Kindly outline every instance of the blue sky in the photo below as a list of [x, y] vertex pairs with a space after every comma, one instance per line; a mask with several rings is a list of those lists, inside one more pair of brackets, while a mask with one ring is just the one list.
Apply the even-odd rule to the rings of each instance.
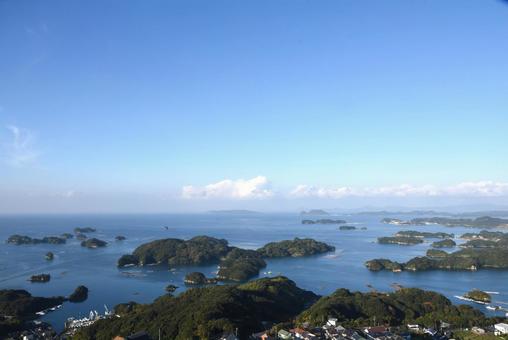
[[323, 1], [284, 0], [272, 1], [62, 1], [40, 2], [0, 0], [0, 212], [57, 211], [179, 211], [236, 207], [295, 209], [310, 206], [348, 207], [365, 205], [436, 204], [507, 204], [508, 189], [508, 62], [508, 4], [502, 1], [375, 0]]

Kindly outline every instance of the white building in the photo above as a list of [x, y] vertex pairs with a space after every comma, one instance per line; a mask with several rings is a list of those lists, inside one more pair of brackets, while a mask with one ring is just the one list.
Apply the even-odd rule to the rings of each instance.
[[504, 323], [499, 323], [494, 325], [495, 331], [495, 335], [501, 335], [508, 334], [508, 324]]

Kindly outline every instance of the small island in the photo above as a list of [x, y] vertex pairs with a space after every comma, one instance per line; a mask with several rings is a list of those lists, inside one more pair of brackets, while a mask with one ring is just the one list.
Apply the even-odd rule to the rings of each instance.
[[118, 241], [122, 241], [126, 240], [126, 237], [121, 235], [119, 235], [115, 237], [115, 240]]
[[64, 233], [60, 236], [63, 238], [67, 239], [71, 239], [75, 236], [73, 234], [69, 233]]
[[322, 219], [314, 220], [304, 219], [306, 220], [302, 220], [302, 224], [310, 225], [317, 224], [343, 224], [347, 222], [344, 220]]
[[335, 251], [335, 247], [331, 246], [326, 243], [307, 238], [305, 239], [296, 238], [293, 240], [287, 240], [276, 242], [272, 242], [257, 250], [262, 256], [267, 258], [282, 257], [297, 257], [314, 255], [328, 252]]
[[79, 303], [85, 301], [88, 297], [88, 289], [86, 286], [80, 285], [75, 290], [69, 297], [68, 300], [71, 302], [75, 303]]
[[449, 255], [448, 254], [446, 251], [445, 251], [437, 249], [430, 249], [426, 251], [426, 256], [432, 258], [443, 258]]
[[43, 239], [32, 238], [28, 236], [20, 235], [15, 234], [17, 235], [12, 235], [7, 239], [7, 243], [17, 245], [24, 245], [47, 244], [64, 244], [66, 243], [66, 239], [64, 238], [52, 236], [46, 237], [41, 238]]
[[474, 289], [465, 294], [464, 297], [465, 298], [473, 300], [475, 302], [486, 303], [490, 303], [491, 301], [491, 295], [483, 291], [476, 289]]
[[104, 241], [96, 238], [92, 238], [86, 240], [81, 243], [81, 246], [84, 247], [92, 249], [103, 247], [107, 246], [107, 242]]
[[75, 234], [85, 233], [89, 233], [96, 232], [96, 229], [91, 227], [77, 227], [73, 229]]
[[178, 288], [179, 287], [172, 284], [168, 284], [170, 285], [166, 286], [165, 291], [170, 294], [174, 293]]
[[411, 237], [399, 236], [396, 236], [392, 237], [379, 237], [377, 240], [379, 244], [387, 244], [406, 245], [413, 245], [420, 244], [424, 242], [421, 237]]
[[344, 226], [340, 226], [339, 229], [339, 230], [344, 231], [354, 230], [358, 229], [354, 226], [342, 225]]
[[444, 240], [433, 242], [431, 245], [431, 247], [436, 248], [451, 248], [456, 246], [456, 242], [454, 240], [450, 239], [444, 239]]
[[213, 284], [217, 283], [217, 280], [212, 278], [206, 278], [206, 277], [203, 273], [199, 272], [192, 272], [185, 275], [184, 282], [187, 285], [198, 285]]
[[51, 277], [50, 274], [38, 274], [36, 275], [32, 275], [29, 280], [30, 282], [39, 283], [44, 283], [49, 282]]
[[45, 259], [49, 261], [53, 260], [54, 259], [54, 255], [53, 252], [47, 252], [45, 256]]
[[157, 240], [143, 244], [135, 249], [133, 253], [128, 255], [123, 255], [118, 262], [118, 267], [124, 267], [130, 265], [136, 265], [165, 264], [170, 266], [183, 265], [200, 265], [218, 263], [230, 250], [227, 240], [204, 236], [197, 236], [188, 240], [176, 239], [172, 238]]
[[440, 239], [454, 238], [454, 234], [452, 234], [441, 232], [423, 232], [411, 230], [406, 230], [408, 231], [400, 231], [395, 234], [395, 236], [409, 237], [430, 238], [442, 238]]

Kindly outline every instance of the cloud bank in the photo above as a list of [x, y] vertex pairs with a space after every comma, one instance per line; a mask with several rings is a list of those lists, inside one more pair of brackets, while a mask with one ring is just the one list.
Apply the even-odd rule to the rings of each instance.
[[270, 188], [270, 184], [267, 178], [263, 176], [258, 176], [247, 180], [241, 179], [235, 180], [227, 179], [201, 187], [189, 185], [182, 188], [182, 197], [186, 199], [208, 199], [212, 198], [227, 199], [260, 199], [272, 197], [274, 193]]
[[464, 182], [456, 185], [439, 187], [434, 185], [425, 185], [417, 186], [405, 184], [397, 186], [374, 187], [356, 188], [346, 186], [333, 188], [309, 186], [310, 185], [299, 185], [289, 192], [289, 197], [296, 198], [316, 198], [339, 199], [350, 197], [410, 197], [408, 196], [419, 197], [452, 196], [494, 197], [508, 195], [508, 183], [489, 181], [481, 181], [477, 182]]
[[[459, 197], [493, 197], [508, 196], [508, 183], [491, 181], [479, 181], [477, 182], [465, 182], [448, 186], [424, 185], [415, 185], [405, 184], [393, 186], [371, 187], [351, 187], [347, 186], [335, 187], [321, 187], [309, 185], [298, 185], [287, 193], [278, 195], [282, 198], [296, 199], [301, 198], [312, 198], [337, 200], [352, 197]], [[277, 196], [270, 186], [270, 181], [264, 176], [258, 176], [247, 180], [241, 179], [235, 180], [227, 179], [201, 187], [190, 185], [182, 187], [181, 197], [188, 199], [262, 199]]]

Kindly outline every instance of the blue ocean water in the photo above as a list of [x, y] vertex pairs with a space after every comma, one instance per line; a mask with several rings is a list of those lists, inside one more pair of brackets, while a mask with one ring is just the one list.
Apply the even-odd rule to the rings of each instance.
[[[338, 288], [367, 291], [373, 288], [382, 291], [391, 291], [393, 283], [437, 291], [447, 296], [455, 303], [464, 303], [454, 297], [474, 288], [498, 292], [493, 297], [493, 303], [508, 307], [508, 271], [496, 270], [482, 270], [475, 272], [452, 272], [436, 271], [412, 273], [371, 272], [365, 268], [364, 262], [370, 259], [383, 257], [404, 262], [413, 257], [424, 255], [433, 240], [415, 246], [381, 245], [376, 243], [377, 237], [391, 235], [402, 229], [415, 229], [425, 231], [455, 233], [456, 237], [466, 232], [479, 231], [475, 229], [455, 227], [434, 226], [402, 227], [379, 223], [383, 216], [361, 215], [333, 216], [365, 230], [339, 231], [337, 225], [301, 225], [301, 216], [295, 214], [230, 214], [202, 213], [204, 214], [116, 215], [0, 215], [0, 289], [25, 289], [36, 296], [69, 295], [79, 284], [89, 287], [89, 299], [82, 303], [65, 303], [64, 307], [41, 318], [50, 323], [58, 330], [62, 330], [65, 320], [71, 316], [78, 317], [88, 315], [90, 310], [104, 311], [104, 304], [111, 308], [119, 303], [131, 301], [146, 303], [165, 293], [164, 288], [169, 284], [180, 286], [176, 293], [184, 291], [183, 278], [188, 271], [201, 271], [208, 276], [213, 276], [216, 266], [170, 268], [157, 266], [141, 268], [117, 269], [116, 262], [121, 255], [132, 252], [138, 245], [152, 240], [171, 237], [187, 239], [199, 235], [207, 235], [227, 239], [231, 245], [244, 248], [255, 249], [271, 241], [308, 237], [334, 245], [337, 252], [313, 257], [267, 260], [268, 266], [260, 272], [260, 277], [284, 275], [295, 281], [297, 285], [321, 295], [330, 294]], [[12, 233], [38, 237], [57, 235], [71, 231], [76, 227], [94, 227], [98, 232], [88, 235], [110, 242], [106, 248], [88, 249], [81, 247], [78, 240], [72, 238], [66, 245], [31, 245], [15, 246], [4, 242]], [[50, 283], [31, 283], [26, 281], [32, 274], [51, 273]], [[49, 251], [55, 252], [55, 261], [45, 261], [44, 254]], [[114, 241], [117, 235], [126, 236], [126, 241]], [[478, 305], [474, 306], [489, 314], [494, 313]]]

